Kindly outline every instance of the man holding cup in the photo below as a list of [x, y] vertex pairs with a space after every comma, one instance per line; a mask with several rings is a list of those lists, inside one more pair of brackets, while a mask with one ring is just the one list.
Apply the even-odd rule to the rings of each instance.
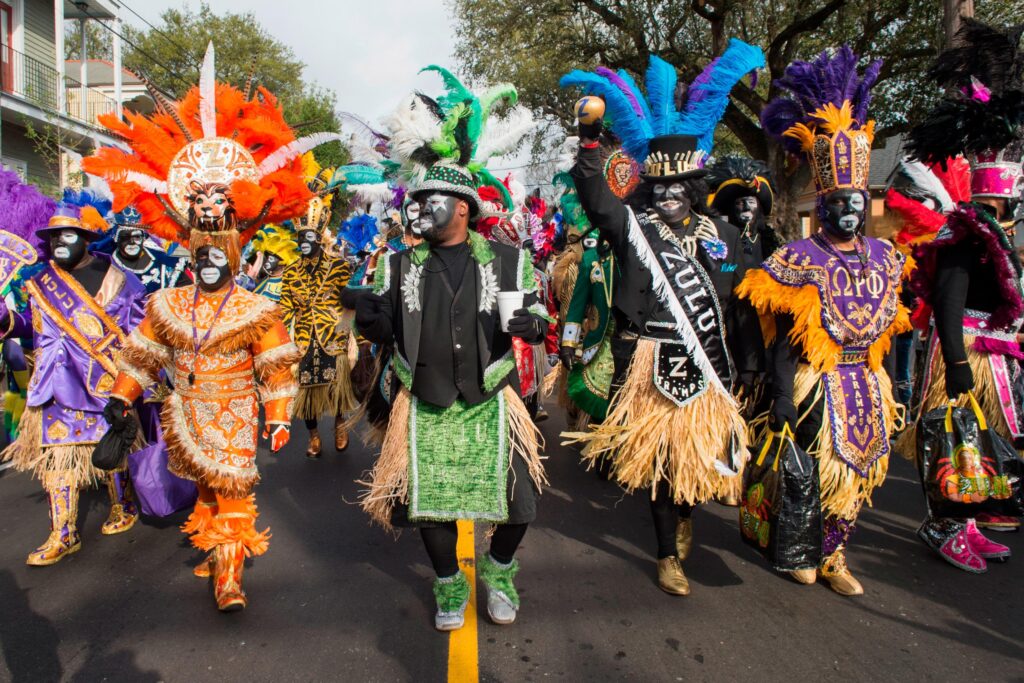
[[364, 509], [380, 524], [418, 527], [437, 576], [434, 587], [437, 606], [435, 625], [440, 631], [461, 628], [471, 589], [457, 562], [457, 519], [496, 522], [489, 553], [476, 565], [487, 591], [488, 612], [495, 623], [508, 624], [515, 620], [520, 601], [512, 581], [519, 567], [513, 556], [536, 512], [536, 496], [545, 479], [540, 459], [540, 437], [518, 392], [519, 381], [512, 348], [513, 336], [532, 344], [542, 342], [550, 320], [538, 296], [529, 252], [487, 240], [471, 229], [480, 211], [473, 176], [465, 167], [443, 160], [431, 166], [412, 196], [419, 209], [418, 225], [424, 242], [408, 250], [390, 255], [377, 265], [374, 292], [361, 295], [356, 304], [356, 324], [362, 336], [380, 345], [394, 345], [392, 407], [384, 445], [363, 501]]

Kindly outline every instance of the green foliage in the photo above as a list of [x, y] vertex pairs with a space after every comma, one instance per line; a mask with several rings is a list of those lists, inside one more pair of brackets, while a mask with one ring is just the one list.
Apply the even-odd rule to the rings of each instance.
[[[340, 123], [335, 113], [336, 97], [333, 93], [303, 78], [304, 65], [289, 46], [276, 39], [251, 12], [217, 14], [204, 2], [195, 11], [186, 5], [179, 9], [167, 9], [156, 24], [160, 31], [125, 26], [124, 63], [127, 68], [143, 74], [157, 87], [175, 98], [181, 98], [198, 80], [198, 71], [208, 44], [212, 39], [216, 52], [217, 79], [243, 89], [251, 73], [255, 73], [255, 83], [266, 88], [275, 95], [284, 109], [286, 120], [296, 128], [299, 135], [325, 131], [340, 132]], [[339, 142], [317, 148], [314, 153], [321, 165], [334, 166], [345, 162], [348, 156]]]
[[[568, 131], [572, 124], [571, 104], [578, 95], [559, 90], [558, 78], [573, 68], [625, 68], [635, 74], [643, 75], [649, 54], [657, 54], [678, 68], [681, 78], [688, 82], [735, 36], [765, 49], [768, 69], [754, 88], [746, 80], [736, 87], [719, 131], [720, 152], [742, 150], [770, 163], [783, 191], [781, 207], [785, 213], [808, 181], [807, 172], [789, 162], [778, 145], [764, 136], [758, 122], [762, 107], [778, 93], [772, 83], [792, 60], [813, 58], [821, 50], [847, 43], [865, 59], [882, 58], [886, 61], [871, 111], [879, 126], [878, 139], [907, 130], [939, 94], [923, 75], [943, 41], [942, 7], [937, 0], [635, 0], [608, 2], [604, 0], [527, 0], [515, 4], [493, 0], [447, 0], [456, 22], [456, 56], [470, 81], [491, 83], [508, 80], [518, 87], [521, 102]], [[977, 15], [984, 20], [1007, 22], [1024, 14], [1024, 0], [976, 0]], [[791, 223], [795, 215], [791, 212], [783, 220]]]

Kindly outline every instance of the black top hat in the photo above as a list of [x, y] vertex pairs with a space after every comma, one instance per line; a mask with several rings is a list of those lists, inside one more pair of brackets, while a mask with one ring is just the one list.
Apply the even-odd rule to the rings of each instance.
[[652, 138], [649, 143], [649, 151], [641, 177], [644, 181], [663, 182], [703, 177], [708, 172], [703, 168], [708, 153], [697, 149], [697, 137], [690, 135], [667, 135]]

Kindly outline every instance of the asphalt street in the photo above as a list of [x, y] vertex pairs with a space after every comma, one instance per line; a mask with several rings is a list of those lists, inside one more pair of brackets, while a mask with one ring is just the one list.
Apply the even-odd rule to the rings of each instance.
[[[802, 586], [774, 572], [739, 540], [735, 510], [710, 503], [694, 513], [696, 546], [685, 567], [693, 589], [689, 598], [667, 596], [656, 587], [652, 528], [644, 496], [628, 496], [582, 467], [574, 451], [557, 445], [564, 422], [557, 409], [544, 425], [551, 487], [541, 498], [539, 517], [519, 552], [522, 607], [517, 624], [499, 628], [481, 614], [477, 626], [479, 677], [484, 681], [597, 680], [684, 681], [891, 680], [1024, 681], [1024, 535], [992, 534], [1018, 556], [975, 577], [942, 563], [913, 536], [924, 508], [915, 474], [909, 463], [893, 461], [889, 479], [863, 518], [849, 553], [850, 566], [867, 588], [862, 598], [840, 598], [824, 585]], [[108, 509], [104, 492], [84, 493], [80, 513], [83, 550], [50, 568], [26, 567], [24, 556], [44, 539], [48, 530], [43, 493], [29, 476], [5, 470], [0, 477], [0, 681], [443, 681], [449, 678], [449, 637], [432, 629], [431, 572], [417, 534], [408, 531], [396, 538], [371, 525], [356, 504], [359, 478], [372, 464], [373, 453], [355, 440], [342, 456], [327, 448], [321, 461], [306, 460], [300, 424], [295, 439], [280, 456], [261, 453], [260, 522], [273, 530], [270, 550], [245, 571], [250, 608], [234, 615], [217, 613], [209, 584], [190, 573], [199, 556], [176, 528], [186, 516], [146, 521], [116, 538], [99, 535]], [[486, 549], [485, 528], [477, 526], [477, 554]]]

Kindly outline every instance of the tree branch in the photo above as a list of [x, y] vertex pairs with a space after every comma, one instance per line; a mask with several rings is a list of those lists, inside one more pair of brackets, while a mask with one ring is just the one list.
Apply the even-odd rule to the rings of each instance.
[[828, 4], [812, 14], [797, 19], [784, 29], [771, 41], [768, 52], [772, 74], [779, 73], [787, 66], [786, 50], [790, 42], [800, 34], [817, 29], [831, 16], [846, 4], [846, 0], [831, 0]]

